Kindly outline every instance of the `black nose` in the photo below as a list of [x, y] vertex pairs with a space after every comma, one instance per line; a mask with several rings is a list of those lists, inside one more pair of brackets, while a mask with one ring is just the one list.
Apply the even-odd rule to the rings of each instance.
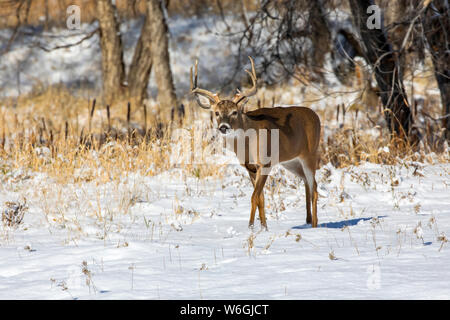
[[224, 134], [225, 134], [228, 128], [226, 127], [228, 126], [223, 125], [219, 127], [219, 131]]

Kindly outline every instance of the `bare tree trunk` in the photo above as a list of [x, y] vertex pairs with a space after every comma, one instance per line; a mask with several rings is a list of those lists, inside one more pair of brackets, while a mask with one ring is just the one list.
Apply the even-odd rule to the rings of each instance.
[[[382, 9], [384, 13], [383, 16], [385, 25], [396, 25], [389, 32], [390, 45], [392, 45], [393, 49], [399, 51], [402, 46], [404, 38], [405, 38], [409, 24], [403, 23], [394, 24], [403, 20], [410, 14], [408, 6], [408, 2], [412, 1], [398, 0], [394, 1], [390, 0], [380, 0], [382, 1], [377, 1], [377, 5]], [[398, 56], [400, 67], [403, 70], [406, 64], [406, 59], [407, 53], [405, 49], [402, 53], [401, 51]]]
[[136, 8], [137, 0], [127, 0], [126, 3], [127, 9], [127, 13], [128, 17], [131, 17], [136, 18], [137, 14]]
[[166, 110], [168, 111], [177, 106], [177, 99], [174, 86], [170, 64], [169, 49], [168, 28], [165, 19], [162, 0], [147, 0], [147, 18], [150, 24], [150, 36], [152, 43], [151, 49], [152, 53], [152, 57], [155, 73], [155, 78], [158, 89], [158, 100], [162, 110]]
[[97, 3], [98, 18], [100, 30], [101, 47], [102, 55], [103, 94], [104, 98], [106, 104], [111, 104], [115, 98], [123, 94], [123, 88], [122, 86], [125, 79], [125, 72], [123, 58], [122, 41], [121, 41], [119, 25], [116, 15], [116, 9], [110, 0], [99, 0]]
[[48, 0], [45, 0], [44, 4], [45, 12], [45, 16], [44, 29], [47, 30], [49, 29], [49, 22], [50, 18], [49, 13], [49, 7]]
[[349, 0], [350, 5], [355, 24], [360, 34], [365, 47], [364, 53], [366, 60], [372, 65], [380, 92], [382, 102], [386, 110], [385, 117], [390, 131], [406, 138], [410, 135], [410, 130], [413, 121], [406, 94], [403, 84], [403, 78], [397, 54], [393, 53], [392, 46], [388, 40], [383, 25], [379, 28], [369, 29], [367, 23], [369, 16], [367, 12], [367, 8], [375, 3], [371, 0]]
[[311, 37], [313, 44], [313, 69], [315, 73], [319, 75], [322, 80], [324, 78], [323, 70], [325, 58], [326, 54], [330, 51], [331, 36], [326, 18], [326, 14], [324, 9], [322, 1], [315, 0], [311, 2], [310, 17], [311, 28], [312, 33]]
[[450, 140], [450, 117], [446, 116], [450, 114], [450, 38], [450, 17], [449, 19], [450, 10], [448, 1], [436, 0], [430, 3], [422, 15], [422, 24], [432, 57], [435, 72], [435, 76], [441, 95], [443, 119], [442, 122], [443, 127], [446, 128], [446, 138]]
[[147, 90], [150, 74], [152, 67], [152, 56], [151, 45], [152, 43], [150, 35], [151, 31], [150, 19], [146, 16], [141, 32], [141, 34], [135, 49], [132, 62], [131, 63], [128, 74], [128, 78], [129, 96], [136, 98], [137, 104], [141, 104], [144, 99], [147, 98]]

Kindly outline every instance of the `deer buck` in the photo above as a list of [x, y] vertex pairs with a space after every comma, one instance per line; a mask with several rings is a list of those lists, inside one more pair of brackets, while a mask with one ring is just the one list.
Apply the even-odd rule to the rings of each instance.
[[[218, 130], [226, 136], [233, 132], [246, 132], [250, 130], [257, 132], [266, 131], [267, 142], [266, 151], [271, 153], [274, 147], [278, 147], [278, 163], [301, 178], [305, 182], [306, 198], [306, 223], [316, 227], [318, 223], [317, 214], [317, 203], [318, 197], [315, 173], [318, 162], [318, 148], [321, 130], [320, 120], [317, 114], [307, 107], [296, 106], [263, 108], [245, 112], [244, 105], [248, 98], [256, 94], [257, 90], [256, 84], [257, 80], [253, 58], [249, 57], [252, 71], [245, 70], [250, 76], [253, 85], [251, 89], [243, 92], [237, 90], [237, 94], [230, 100], [220, 99], [218, 94], [197, 87], [198, 65], [198, 60], [195, 64], [195, 75], [193, 76], [191, 66], [190, 75], [191, 93], [195, 95], [196, 100], [199, 106], [205, 109], [212, 109], [218, 124]], [[249, 227], [253, 227], [256, 209], [258, 208], [261, 227], [267, 230], [264, 208], [264, 194], [263, 189], [271, 169], [276, 163], [263, 163], [261, 157], [260, 134], [257, 138], [257, 143], [253, 143], [244, 137], [245, 156], [239, 155], [236, 149], [236, 142], [233, 142], [233, 151], [241, 158], [240, 162], [247, 170], [254, 188], [251, 200], [251, 207]], [[278, 141], [273, 142], [271, 138], [274, 128], [278, 135]], [[206, 97], [210, 103], [203, 103], [198, 96]], [[238, 138], [240, 134], [236, 134], [233, 138]]]

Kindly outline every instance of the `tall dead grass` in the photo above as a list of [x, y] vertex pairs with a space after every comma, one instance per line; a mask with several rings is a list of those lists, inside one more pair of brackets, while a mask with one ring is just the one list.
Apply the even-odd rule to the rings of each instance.
[[[63, 183], [89, 181], [111, 181], [134, 172], [144, 175], [155, 175], [175, 167], [181, 167], [186, 174], [200, 178], [221, 176], [223, 164], [196, 164], [192, 162], [172, 163], [171, 158], [182, 150], [193, 149], [193, 141], [173, 141], [172, 131], [183, 121], [182, 127], [194, 136], [194, 121], [204, 116], [204, 123], [210, 123], [210, 116], [184, 100], [185, 110], [183, 119], [164, 117], [156, 104], [149, 103], [136, 107], [133, 101], [121, 100], [110, 106], [104, 106], [92, 99], [74, 95], [67, 89], [61, 86], [53, 86], [43, 90], [37, 90], [25, 95], [0, 101], [0, 161], [3, 174], [15, 169], [21, 169], [46, 173]], [[339, 168], [359, 164], [365, 161], [382, 164], [396, 164], [408, 161], [433, 162], [437, 161], [448, 162], [448, 147], [445, 140], [439, 139], [441, 133], [431, 125], [437, 125], [430, 122], [419, 145], [412, 145], [400, 139], [390, 136], [383, 124], [383, 117], [375, 110], [371, 113], [345, 111], [349, 107], [331, 105], [321, 109], [315, 108], [321, 119], [323, 129], [320, 147], [321, 165], [329, 163]], [[271, 101], [270, 96], [280, 92], [283, 88], [261, 91], [256, 99], [260, 101]], [[426, 109], [431, 114], [438, 114], [439, 110], [431, 104]], [[204, 150], [209, 142], [204, 139], [200, 148]]]
[[[94, 100], [72, 95], [65, 87], [55, 86], [41, 92], [23, 95], [15, 99], [6, 99], [0, 102], [0, 160], [4, 174], [14, 169], [22, 169], [46, 173], [61, 182], [76, 182], [93, 180], [104, 181], [111, 181], [133, 172], [137, 172], [143, 175], [155, 175], [181, 164], [171, 163], [170, 159], [174, 153], [174, 142], [171, 135], [179, 119], [175, 118], [167, 121], [155, 105], [144, 105], [136, 108], [132, 101], [122, 100], [110, 106], [101, 105]], [[199, 178], [219, 175], [218, 165], [199, 165], [187, 161], [182, 165], [185, 172]], [[189, 124], [193, 122], [194, 116], [188, 107], [184, 114], [188, 132], [193, 130]], [[176, 148], [193, 148], [182, 143], [193, 143], [189, 141], [177, 141]]]

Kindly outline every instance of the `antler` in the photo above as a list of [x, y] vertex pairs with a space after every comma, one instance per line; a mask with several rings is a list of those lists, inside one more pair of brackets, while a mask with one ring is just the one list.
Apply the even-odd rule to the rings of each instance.
[[257, 80], [255, 68], [253, 59], [249, 56], [248, 58], [250, 59], [252, 71], [250, 72], [249, 70], [245, 70], [249, 75], [252, 81], [253, 85], [249, 90], [244, 92], [239, 92], [241, 91], [237, 90], [238, 92], [235, 96], [233, 100], [233, 102], [237, 104], [238, 103], [242, 101], [243, 99], [247, 98], [256, 94], [257, 90], [256, 84]]
[[215, 103], [220, 101], [218, 95], [211, 92], [207, 90], [198, 88], [197, 86], [198, 70], [198, 60], [196, 60], [195, 65], [195, 73], [194, 78], [192, 72], [192, 67], [191, 66], [190, 73], [190, 87], [191, 93], [195, 95], [196, 99], [197, 102], [199, 106], [205, 109], [209, 109], [212, 107], [209, 105], [207, 105], [201, 102], [198, 96], [199, 95], [201, 95], [207, 98], [212, 102]]

